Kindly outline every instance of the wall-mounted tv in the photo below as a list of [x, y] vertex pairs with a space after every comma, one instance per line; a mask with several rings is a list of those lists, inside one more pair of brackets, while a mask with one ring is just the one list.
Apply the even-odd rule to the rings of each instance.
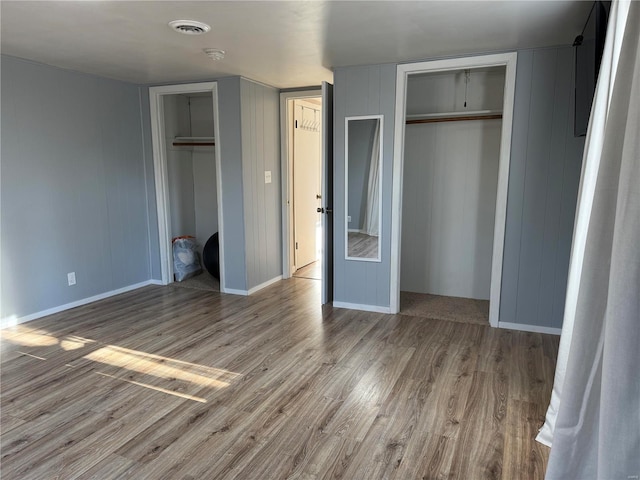
[[574, 137], [586, 135], [593, 98], [603, 51], [611, 2], [596, 0], [592, 7], [581, 35], [577, 36], [574, 42], [575, 52], [575, 101], [574, 124]]

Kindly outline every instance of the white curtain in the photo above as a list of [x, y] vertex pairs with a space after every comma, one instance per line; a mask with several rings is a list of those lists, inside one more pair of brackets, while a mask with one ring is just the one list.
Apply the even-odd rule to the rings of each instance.
[[380, 173], [379, 169], [380, 165], [380, 122], [377, 120], [374, 136], [370, 162], [365, 218], [363, 224], [362, 231], [371, 236], [379, 236], [379, 229], [380, 186], [379, 177]]
[[574, 232], [562, 334], [551, 401], [544, 425], [536, 439], [551, 447], [546, 479], [627, 479], [640, 477], [640, 2], [613, 2], [599, 77], [586, 142]]

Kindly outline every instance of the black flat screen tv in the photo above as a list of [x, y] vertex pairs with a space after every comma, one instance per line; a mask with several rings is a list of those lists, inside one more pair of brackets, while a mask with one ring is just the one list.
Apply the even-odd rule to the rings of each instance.
[[594, 3], [582, 34], [578, 36], [574, 42], [575, 52], [575, 100], [574, 123], [574, 136], [578, 137], [586, 135], [595, 89], [605, 41], [611, 2], [598, 0]]

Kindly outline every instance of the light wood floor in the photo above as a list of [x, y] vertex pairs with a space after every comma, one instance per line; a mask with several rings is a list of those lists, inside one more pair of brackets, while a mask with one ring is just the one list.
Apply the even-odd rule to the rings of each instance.
[[318, 260], [297, 270], [293, 275], [294, 277], [312, 279], [319, 280], [323, 279], [322, 278], [321, 260]]
[[320, 282], [293, 277], [247, 298], [191, 289], [152, 286], [2, 331], [1, 469], [3, 479], [131, 478], [136, 479], [391, 479], [542, 479], [548, 450], [533, 440], [548, 403], [558, 343], [557, 337], [495, 329], [482, 325], [318, 307]]

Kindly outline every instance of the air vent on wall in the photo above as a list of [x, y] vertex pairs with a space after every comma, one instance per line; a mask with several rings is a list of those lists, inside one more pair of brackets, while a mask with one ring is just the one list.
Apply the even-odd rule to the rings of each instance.
[[210, 31], [211, 27], [204, 23], [196, 21], [190, 20], [177, 20], [171, 21], [168, 25], [176, 31], [183, 34], [192, 35], [198, 35], [206, 33]]

